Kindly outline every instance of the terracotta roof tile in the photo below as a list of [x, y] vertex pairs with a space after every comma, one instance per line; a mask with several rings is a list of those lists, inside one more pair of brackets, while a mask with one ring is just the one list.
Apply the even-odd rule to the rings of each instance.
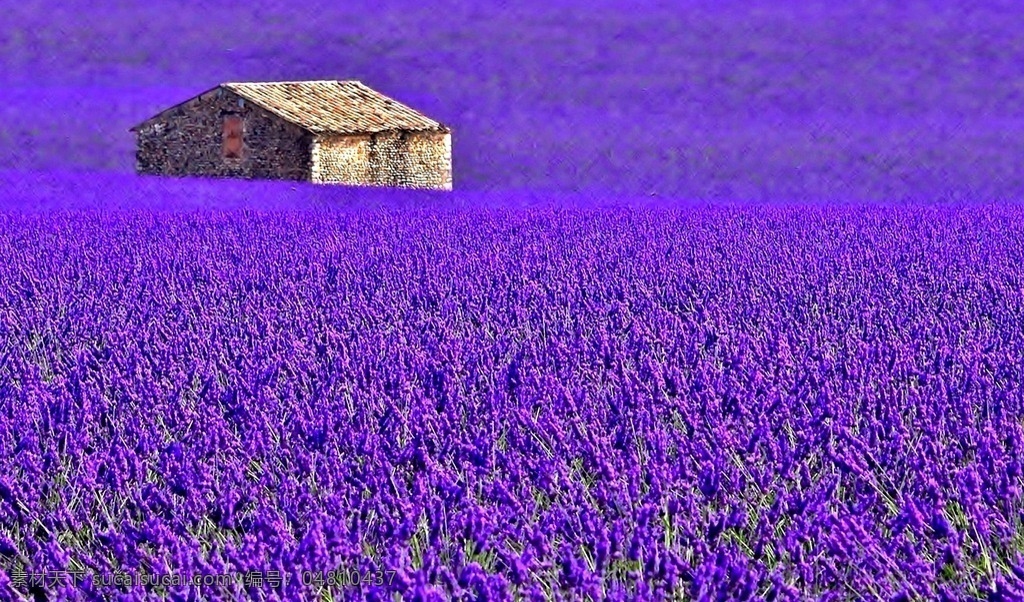
[[221, 88], [229, 90], [288, 121], [315, 133], [360, 133], [399, 129], [408, 130], [447, 130], [446, 126], [354, 80], [342, 81], [327, 80], [323, 81], [235, 83], [222, 83]]

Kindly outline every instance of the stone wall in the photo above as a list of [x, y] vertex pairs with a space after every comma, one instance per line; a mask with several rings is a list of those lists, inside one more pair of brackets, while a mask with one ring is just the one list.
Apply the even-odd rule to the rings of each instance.
[[324, 136], [314, 142], [312, 152], [312, 181], [322, 182], [452, 190], [451, 133], [437, 131], [423, 132], [387, 131], [366, 135]]
[[314, 142], [312, 148], [311, 178], [314, 183], [372, 184], [373, 180], [370, 168], [370, 135], [337, 135], [318, 137]]
[[[137, 131], [136, 167], [139, 173], [146, 174], [214, 176], [265, 179], [309, 180], [311, 172], [310, 152], [313, 136], [301, 128], [279, 118], [229, 91], [218, 88], [190, 101], [147, 123]], [[243, 118], [243, 136], [241, 159], [226, 159], [222, 154], [225, 116], [229, 114], [237, 114]]]
[[405, 170], [404, 175], [399, 177], [398, 185], [452, 190], [451, 132], [416, 132], [407, 137], [404, 145], [399, 144], [399, 149], [404, 152], [404, 159], [401, 164]]

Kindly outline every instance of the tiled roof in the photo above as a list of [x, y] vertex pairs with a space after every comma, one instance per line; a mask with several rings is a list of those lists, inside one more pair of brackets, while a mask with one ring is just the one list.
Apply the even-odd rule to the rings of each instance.
[[220, 86], [289, 121], [314, 133], [369, 133], [387, 130], [447, 130], [444, 125], [354, 80], [344, 81], [327, 80], [321, 81], [238, 83], [225, 83]]
[[[317, 81], [225, 83], [218, 87], [232, 92], [272, 113], [313, 133], [371, 133], [389, 130], [434, 130], [449, 131], [448, 127], [356, 81], [321, 80]], [[187, 103], [180, 103], [131, 128], [132, 131]], [[205, 91], [200, 97], [218, 88]]]

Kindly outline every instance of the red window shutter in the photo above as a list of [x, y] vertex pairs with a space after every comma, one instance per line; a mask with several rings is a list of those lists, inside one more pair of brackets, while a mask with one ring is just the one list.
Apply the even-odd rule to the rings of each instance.
[[235, 115], [229, 115], [224, 118], [223, 133], [223, 157], [229, 159], [238, 159], [242, 157], [243, 137], [243, 120], [241, 116]]

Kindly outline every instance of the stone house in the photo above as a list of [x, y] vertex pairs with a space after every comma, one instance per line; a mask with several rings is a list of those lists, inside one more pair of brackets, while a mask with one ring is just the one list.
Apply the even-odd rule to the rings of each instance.
[[452, 189], [451, 129], [357, 81], [320, 81], [247, 83], [225, 83], [171, 107], [130, 129], [137, 135], [136, 169], [139, 174], [155, 174], [300, 180], [324, 183], [442, 189]]

